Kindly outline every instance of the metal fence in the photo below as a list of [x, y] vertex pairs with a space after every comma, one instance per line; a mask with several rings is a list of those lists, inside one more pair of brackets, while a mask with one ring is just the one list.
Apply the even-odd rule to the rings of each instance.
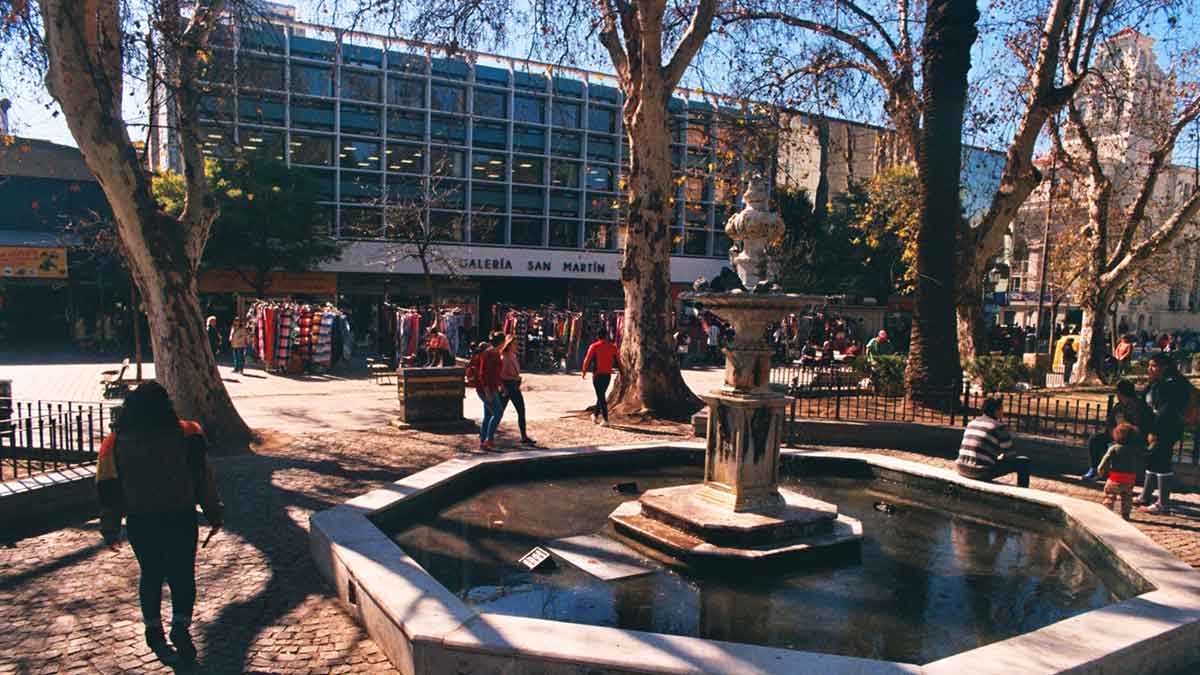
[[100, 402], [57, 401], [2, 399], [0, 406], [0, 478], [7, 480], [30, 476], [94, 462], [104, 435], [108, 433], [115, 405]]
[[[985, 394], [965, 386], [923, 391], [911, 397], [902, 392], [881, 392], [867, 374], [847, 366], [806, 366], [795, 365], [772, 369], [771, 383], [778, 386], [785, 383], [790, 399], [788, 413], [791, 420], [813, 419], [857, 421], [892, 421], [954, 426], [964, 426], [981, 413], [983, 403], [990, 395], [1003, 399], [1004, 422], [1013, 432], [1030, 434], [1056, 439], [1066, 443], [1083, 444], [1094, 433], [1103, 430], [1116, 396], [1108, 395], [1104, 401], [1070, 399], [1041, 392], [1024, 392]], [[1187, 433], [1175, 449], [1176, 461], [1198, 462], [1197, 433]]]

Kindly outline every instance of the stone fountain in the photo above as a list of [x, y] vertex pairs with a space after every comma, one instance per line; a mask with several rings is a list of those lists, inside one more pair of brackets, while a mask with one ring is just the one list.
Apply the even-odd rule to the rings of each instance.
[[701, 566], [789, 561], [811, 557], [829, 558], [829, 554], [857, 554], [862, 535], [861, 522], [838, 513], [838, 507], [779, 487], [780, 445], [784, 429], [786, 397], [769, 389], [771, 350], [765, 339], [769, 326], [806, 303], [800, 297], [783, 293], [768, 279], [767, 246], [783, 235], [783, 219], [769, 209], [765, 180], [753, 178], [744, 197], [745, 207], [728, 221], [725, 232], [742, 246], [731, 249], [731, 260], [746, 291], [692, 293], [685, 296], [732, 324], [736, 337], [724, 351], [726, 358], [724, 386], [702, 397], [709, 411], [703, 483], [647, 491], [637, 500], [623, 503], [609, 517], [616, 532], [636, 542], [643, 551], [672, 562], [690, 566]]

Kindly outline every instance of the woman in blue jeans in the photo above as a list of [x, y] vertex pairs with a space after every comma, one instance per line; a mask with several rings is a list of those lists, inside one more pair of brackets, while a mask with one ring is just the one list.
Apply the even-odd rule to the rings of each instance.
[[516, 337], [508, 336], [505, 340], [501, 349], [501, 378], [504, 389], [504, 395], [501, 407], [501, 416], [510, 401], [518, 414], [518, 426], [521, 436], [521, 444], [536, 446], [536, 442], [528, 436], [525, 404], [521, 390], [521, 376], [519, 362], [516, 352]]
[[494, 449], [493, 438], [504, 411], [503, 384], [501, 378], [501, 360], [499, 347], [505, 337], [502, 333], [493, 333], [490, 343], [485, 342], [481, 343], [482, 349], [472, 360], [468, 368], [468, 378], [473, 381], [477, 393], [483, 405], [483, 418], [480, 424], [480, 451], [490, 451]]

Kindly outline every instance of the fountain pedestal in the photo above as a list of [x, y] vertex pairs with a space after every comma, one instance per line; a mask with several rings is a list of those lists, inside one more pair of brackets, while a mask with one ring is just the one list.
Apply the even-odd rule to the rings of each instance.
[[838, 513], [837, 506], [779, 487], [780, 444], [784, 437], [786, 397], [769, 389], [770, 353], [761, 339], [769, 324], [804, 303], [799, 297], [782, 294], [734, 293], [693, 293], [691, 299], [733, 324], [736, 337], [728, 348], [724, 386], [702, 397], [709, 411], [703, 483], [647, 491], [637, 500], [623, 503], [609, 517], [614, 529], [648, 554], [674, 564], [696, 567], [741, 565], [819, 557], [821, 561], [856, 556], [862, 534], [861, 522]]

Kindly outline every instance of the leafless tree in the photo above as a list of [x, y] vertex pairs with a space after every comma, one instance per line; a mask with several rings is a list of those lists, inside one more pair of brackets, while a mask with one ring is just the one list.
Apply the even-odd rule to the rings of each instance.
[[445, 45], [452, 51], [488, 43], [500, 43], [522, 30], [532, 49], [565, 63], [574, 63], [599, 47], [614, 69], [624, 98], [623, 116], [630, 149], [629, 174], [625, 189], [628, 208], [621, 275], [625, 298], [625, 319], [621, 355], [624, 368], [613, 394], [614, 411], [677, 418], [687, 417], [700, 403], [684, 383], [667, 338], [671, 313], [670, 262], [673, 181], [670, 148], [668, 102], [711, 32], [717, 0], [557, 0], [528, 6], [501, 0], [397, 0], [372, 13], [368, 11], [364, 21], [386, 21], [397, 34]]
[[[120, 243], [147, 312], [156, 362], [156, 377], [170, 392], [181, 414], [199, 420], [212, 436], [230, 440], [244, 439], [250, 434], [224, 388], [206, 338], [197, 293], [198, 266], [217, 209], [205, 176], [200, 141], [198, 111], [202, 95], [201, 74], [211, 56], [210, 41], [224, 15], [245, 9], [249, 0], [219, 0], [191, 5], [186, 12], [182, 0], [144, 0], [133, 2], [110, 0], [39, 0], [35, 3], [7, 1], [18, 30], [10, 29], [4, 33], [6, 52], [13, 53], [17, 39], [32, 47], [15, 62], [32, 73], [44, 65], [46, 86], [60, 108], [90, 170], [97, 178], [114, 213]], [[151, 189], [151, 175], [133, 144], [122, 110], [127, 80], [147, 62], [147, 49], [155, 49], [164, 87], [173, 97], [187, 196], [180, 216], [167, 215], [157, 204]], [[149, 44], [140, 34], [152, 26], [157, 39]]]
[[1095, 381], [1098, 366], [1108, 352], [1105, 323], [1120, 293], [1127, 289], [1137, 273], [1150, 267], [1166, 267], [1171, 246], [1200, 215], [1200, 193], [1190, 176], [1172, 185], [1172, 163], [1177, 143], [1184, 129], [1200, 117], [1200, 78], [1195, 68], [1200, 49], [1188, 40], [1177, 41], [1169, 58], [1169, 72], [1154, 72], [1137, 43], [1142, 36], [1125, 34], [1122, 49], [1116, 40], [1107, 41], [1098, 54], [1101, 64], [1082, 95], [1068, 102], [1065, 129], [1054, 126], [1052, 136], [1055, 149], [1075, 179], [1073, 194], [1087, 208], [1082, 233], [1086, 240], [1080, 299], [1083, 315], [1080, 336], [1079, 365], [1073, 373], [1073, 382]]

